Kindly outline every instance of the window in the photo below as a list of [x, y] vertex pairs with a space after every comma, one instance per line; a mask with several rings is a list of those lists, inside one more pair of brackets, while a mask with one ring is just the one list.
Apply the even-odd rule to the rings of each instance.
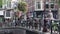
[[41, 2], [36, 2], [36, 8], [39, 9], [41, 8], [40, 3]]
[[8, 11], [10, 10], [6, 11], [6, 17], [10, 17], [10, 11]]
[[10, 1], [7, 5], [7, 7], [11, 8], [11, 4]]
[[53, 16], [54, 19], [58, 19], [58, 11], [56, 10], [52, 10]]
[[7, 7], [11, 8], [11, 2], [8, 2], [7, 5]]
[[43, 16], [43, 12], [41, 11], [36, 11], [36, 17], [38, 18], [42, 18]]
[[11, 9], [11, 2], [9, 2], [9, 6]]
[[46, 4], [45, 7], [48, 8], [49, 8], [49, 4]]
[[51, 8], [54, 8], [54, 4], [51, 4]]

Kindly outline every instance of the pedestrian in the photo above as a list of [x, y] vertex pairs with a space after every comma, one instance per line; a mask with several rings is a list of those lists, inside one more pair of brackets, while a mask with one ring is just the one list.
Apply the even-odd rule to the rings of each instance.
[[33, 21], [35, 21], [34, 26], [36, 30], [38, 27], [38, 23], [36, 19]]
[[47, 28], [50, 29], [50, 20], [48, 20], [47, 24]]
[[43, 32], [47, 32], [47, 20], [45, 18], [44, 21]]
[[41, 30], [41, 19], [39, 19], [39, 30]]
[[31, 18], [29, 21], [29, 28], [33, 28], [33, 20]]
[[34, 26], [33, 20], [34, 19], [31, 20], [32, 23], [31, 26], [33, 30], [33, 24]]
[[26, 27], [29, 27], [29, 18], [27, 18]]

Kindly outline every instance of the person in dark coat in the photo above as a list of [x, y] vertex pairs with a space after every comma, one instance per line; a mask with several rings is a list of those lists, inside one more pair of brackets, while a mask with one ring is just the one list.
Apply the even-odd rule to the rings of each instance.
[[27, 17], [26, 27], [29, 27], [29, 17]]
[[36, 30], [38, 27], [38, 23], [36, 19], [33, 21], [35, 21], [34, 26]]
[[41, 25], [41, 19], [39, 19], [39, 30], [41, 30], [42, 23]]
[[48, 20], [44, 19], [44, 23], [43, 32], [47, 32], [47, 21]]
[[31, 18], [29, 21], [29, 28], [32, 27], [33, 29], [33, 20]]

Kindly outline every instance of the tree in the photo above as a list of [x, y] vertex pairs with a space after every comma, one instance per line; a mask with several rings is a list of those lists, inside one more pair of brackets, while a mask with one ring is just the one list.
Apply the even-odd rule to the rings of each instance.
[[18, 10], [22, 12], [22, 15], [17, 18], [20, 18], [23, 14], [25, 16], [28, 9], [27, 8], [27, 3], [23, 1], [19, 3], [18, 4]]
[[0, 0], [0, 7], [2, 7], [2, 0]]
[[58, 1], [59, 7], [60, 5], [60, 0]]
[[59, 6], [60, 4], [60, 0], [59, 1]]
[[26, 2], [22, 2], [18, 3], [18, 10], [24, 12], [28, 9], [26, 9], [27, 5]]

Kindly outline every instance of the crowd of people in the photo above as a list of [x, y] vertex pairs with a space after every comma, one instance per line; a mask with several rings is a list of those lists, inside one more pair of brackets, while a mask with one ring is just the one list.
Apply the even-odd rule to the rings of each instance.
[[40, 20], [35, 19], [31, 18], [27, 18], [27, 20], [21, 19], [19, 17], [18, 21], [17, 21], [15, 26], [20, 26], [24, 27], [24, 26], [28, 28], [31, 28], [34, 29], [32, 28], [37, 29], [41, 29], [41, 24]]

